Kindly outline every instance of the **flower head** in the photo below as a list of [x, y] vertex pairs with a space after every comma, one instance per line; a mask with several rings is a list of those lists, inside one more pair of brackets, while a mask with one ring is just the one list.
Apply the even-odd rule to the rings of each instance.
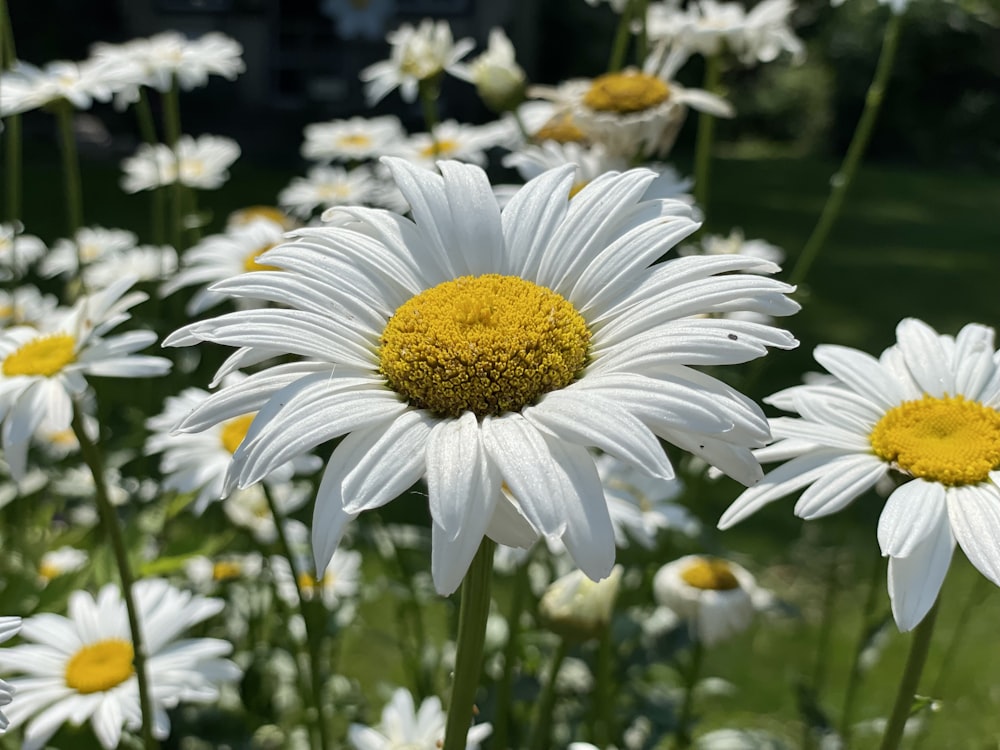
[[23, 276], [30, 266], [45, 254], [46, 250], [45, 243], [38, 237], [23, 233], [23, 227], [18, 221], [9, 223], [0, 223], [0, 280], [6, 281]]
[[[354, 750], [394, 750], [399, 747], [411, 750], [438, 750], [443, 742], [447, 715], [442, 709], [440, 700], [435, 696], [425, 699], [417, 710], [412, 695], [403, 687], [395, 691], [383, 710], [379, 724], [373, 727], [356, 724], [351, 724], [348, 735], [348, 741]], [[479, 724], [470, 728], [467, 736], [466, 750], [478, 750], [481, 742], [490, 735], [492, 727], [488, 724]]]
[[129, 193], [150, 190], [179, 182], [189, 187], [201, 189], [218, 189], [229, 179], [228, 169], [240, 155], [240, 146], [233, 140], [223, 136], [202, 135], [195, 138], [185, 134], [177, 142], [174, 148], [161, 144], [140, 144], [134, 155], [123, 160], [122, 189]]
[[548, 628], [564, 637], [585, 639], [599, 636], [609, 625], [620, 586], [623, 569], [620, 565], [616, 565], [609, 576], [598, 582], [591, 581], [578, 568], [550, 583], [539, 602], [539, 614]]
[[356, 117], [345, 120], [337, 120], [307, 125], [304, 130], [305, 139], [301, 150], [303, 158], [324, 162], [335, 161], [361, 161], [376, 158], [389, 153], [396, 143], [404, 139], [406, 134], [398, 117], [392, 115], [372, 118]]
[[1000, 356], [994, 349], [994, 330], [974, 323], [964, 326], [957, 336], [940, 335], [924, 322], [910, 318], [897, 325], [897, 342], [876, 358], [848, 347], [823, 345], [816, 348], [814, 356], [834, 377], [773, 394], [766, 402], [802, 416], [771, 419], [776, 442], [756, 454], [763, 462], [783, 461], [756, 486], [744, 492], [720, 518], [719, 528], [731, 527], [774, 500], [805, 488], [794, 508], [797, 516], [812, 520], [836, 512], [890, 476], [899, 483], [887, 499], [878, 523], [877, 537], [883, 555], [889, 557], [888, 584], [893, 614], [901, 631], [917, 626], [937, 598], [957, 541], [975, 567], [994, 583], [1000, 585], [1000, 406]]
[[422, 478], [427, 481], [432, 527], [432, 575], [440, 593], [456, 589], [484, 535], [511, 546], [527, 546], [540, 536], [562, 540], [578, 565], [594, 580], [609, 576], [615, 560], [614, 531], [591, 446], [666, 480], [674, 474], [659, 437], [697, 454], [749, 486], [762, 476], [750, 450], [769, 441], [765, 418], [753, 401], [692, 366], [745, 362], [765, 354], [768, 346], [791, 348], [798, 343], [785, 331], [760, 324], [708, 319], [703, 314], [744, 308], [790, 315], [799, 307], [786, 296], [793, 288], [755, 272], [778, 270], [772, 263], [743, 257], [658, 259], [697, 228], [687, 204], [646, 195], [657, 175], [644, 169], [602, 175], [570, 199], [575, 167], [552, 170], [529, 183], [500, 210], [483, 170], [455, 162], [439, 162], [440, 174], [392, 158], [385, 161], [412, 209], [412, 220], [380, 209], [336, 208], [335, 225], [298, 230], [258, 260], [277, 269], [239, 276], [214, 285], [214, 292], [268, 298], [284, 308], [244, 310], [186, 326], [168, 337], [164, 345], [189, 345], [204, 341], [238, 347], [226, 367], [288, 353], [300, 358], [260, 370], [233, 387], [221, 389], [187, 417], [178, 429], [198, 432], [253, 407], [260, 410], [233, 460], [229, 480], [246, 487], [288, 459], [342, 435], [327, 464], [314, 509], [313, 540], [318, 570], [324, 569], [351, 518], [389, 502]]
[[501, 28], [493, 28], [490, 32], [487, 50], [466, 66], [456, 66], [456, 75], [473, 83], [476, 87], [478, 93], [487, 105], [497, 113], [511, 110], [518, 106], [524, 99], [526, 76], [524, 70], [516, 63], [514, 46]]
[[[95, 597], [81, 590], [70, 595], [67, 617], [48, 613], [25, 618], [20, 635], [30, 643], [0, 650], [0, 667], [23, 674], [11, 680], [21, 700], [13, 702], [10, 712], [13, 721], [24, 726], [24, 749], [40, 750], [63, 723], [81, 724], [89, 719], [101, 745], [107, 750], [119, 747], [123, 729], [136, 730], [140, 724], [139, 693], [133, 665], [133, 648], [125, 605], [116, 586], [108, 584]], [[145, 640], [147, 676], [157, 721], [153, 722], [153, 735], [162, 740], [170, 734], [168, 710], [183, 702], [212, 702], [218, 698], [218, 683], [236, 680], [241, 671], [225, 657], [233, 650], [229, 642], [212, 638], [179, 639], [185, 630], [220, 612], [224, 601], [209, 599], [178, 590], [162, 579], [145, 579], [135, 583], [136, 605]]]

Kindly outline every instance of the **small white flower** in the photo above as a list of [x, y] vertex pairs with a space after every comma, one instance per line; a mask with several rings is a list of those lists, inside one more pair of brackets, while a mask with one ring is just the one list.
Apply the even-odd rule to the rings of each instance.
[[[9, 710], [11, 720], [24, 727], [23, 750], [41, 750], [64, 722], [77, 726], [89, 720], [102, 747], [109, 750], [119, 747], [123, 730], [138, 730], [140, 722], [138, 687], [133, 667], [133, 648], [125, 605], [115, 585], [104, 585], [95, 600], [88, 592], [76, 591], [69, 598], [68, 617], [45, 613], [24, 619], [20, 636], [29, 643], [0, 650], [0, 667], [24, 674], [11, 680], [19, 695]], [[241, 675], [237, 666], [224, 657], [233, 650], [229, 642], [211, 638], [180, 639], [185, 630], [220, 612], [225, 604], [221, 599], [209, 599], [182, 592], [159, 578], [136, 581], [134, 592], [147, 653], [146, 668], [155, 716], [153, 735], [162, 741], [169, 735], [170, 723], [168, 711], [183, 702], [209, 703], [218, 699], [220, 683], [234, 681]]]
[[596, 637], [608, 627], [620, 586], [623, 570], [622, 565], [615, 565], [608, 577], [596, 582], [591, 580], [580, 570], [576, 569], [554, 581], [545, 591], [538, 604], [538, 611], [547, 628], [561, 635], [581, 640]]
[[59, 576], [80, 570], [90, 560], [87, 551], [71, 547], [62, 547], [58, 549], [46, 552], [39, 561], [38, 572], [40, 579], [45, 583]]
[[432, 133], [416, 133], [393, 149], [393, 154], [410, 162], [428, 169], [435, 169], [438, 161], [447, 159], [463, 161], [485, 167], [487, 163], [487, 152], [490, 148], [509, 144], [512, 134], [505, 123], [489, 123], [482, 125], [470, 125], [451, 120], [446, 120], [436, 125]]
[[307, 601], [320, 598], [326, 607], [332, 610], [337, 609], [346, 600], [354, 598], [358, 593], [361, 576], [361, 553], [356, 551], [340, 548], [335, 552], [322, 576], [318, 579], [307, 571], [312, 565], [304, 559], [296, 560], [297, 582], [292, 576], [292, 567], [286, 558], [279, 556], [273, 556], [270, 561], [278, 595], [288, 604], [297, 605], [299, 588]]
[[66, 100], [78, 110], [89, 109], [95, 100], [106, 101], [111, 98], [111, 90], [99, 71], [87, 62], [78, 63], [60, 60], [48, 63], [43, 69], [22, 61], [17, 61], [13, 67], [0, 75], [0, 118], [40, 108], [55, 101]]
[[251, 532], [255, 539], [262, 544], [273, 544], [277, 539], [277, 528], [266, 497], [264, 484], [272, 495], [276, 507], [280, 515], [286, 519], [283, 526], [286, 532], [291, 538], [303, 541], [308, 538], [308, 531], [301, 522], [286, 517], [301, 507], [310, 499], [311, 489], [307, 483], [275, 482], [266, 479], [263, 484], [258, 484], [231, 492], [222, 502], [223, 511], [232, 523]]
[[301, 149], [302, 156], [307, 159], [325, 162], [336, 160], [343, 161], [363, 161], [376, 158], [391, 152], [392, 148], [407, 136], [401, 122], [397, 116], [390, 115], [372, 118], [355, 117], [307, 125], [304, 129], [304, 142]]
[[[383, 710], [380, 723], [373, 727], [351, 723], [348, 734], [348, 741], [354, 750], [439, 750], [444, 738], [446, 715], [442, 709], [440, 700], [435, 696], [425, 699], [417, 710], [408, 690], [399, 687]], [[466, 750], [478, 750], [481, 742], [491, 734], [492, 726], [487, 723], [473, 725], [467, 733]]]
[[307, 220], [317, 210], [321, 211], [334, 206], [351, 205], [364, 205], [373, 203], [379, 194], [380, 184], [371, 169], [363, 165], [349, 170], [341, 167], [317, 166], [310, 169], [305, 177], [296, 177], [278, 194], [278, 203], [292, 214]]
[[[60, 239], [55, 242], [40, 264], [40, 273], [47, 277], [76, 275], [81, 267], [106, 258], [114, 258], [137, 245], [138, 237], [134, 232], [121, 229], [108, 229], [98, 226], [79, 228], [72, 239]], [[115, 278], [125, 275], [123, 270]]]
[[424, 19], [418, 28], [405, 23], [387, 35], [387, 41], [391, 46], [390, 59], [373, 64], [361, 71], [360, 78], [365, 84], [365, 97], [372, 107], [394, 89], [399, 88], [403, 101], [412, 102], [416, 100], [420, 83], [434, 78], [446, 72], [454, 74], [455, 64], [476, 46], [472, 39], [466, 38], [454, 43], [450, 26], [447, 21]]
[[54, 295], [42, 293], [37, 287], [30, 285], [21, 285], [10, 291], [0, 290], [0, 327], [25, 326], [35, 326], [53, 312], [58, 306], [58, 300]]
[[222, 584], [238, 579], [255, 579], [263, 569], [263, 558], [260, 553], [253, 552], [246, 554], [224, 554], [213, 559], [202, 555], [195, 555], [184, 562], [184, 572], [198, 590], [207, 593], [217, 588]]
[[229, 179], [228, 169], [240, 155], [240, 146], [233, 140], [223, 136], [202, 135], [195, 138], [185, 134], [178, 141], [174, 150], [164, 144], [141, 144], [133, 156], [124, 159], [121, 166], [124, 173], [121, 184], [124, 192], [133, 193], [173, 184], [178, 181], [187, 186], [200, 189], [218, 189]]
[[139, 282], [152, 281], [160, 281], [175, 274], [178, 264], [177, 252], [173, 247], [165, 245], [161, 246], [143, 245], [124, 250], [112, 256], [106, 255], [85, 268], [83, 274], [84, 282], [87, 288], [102, 288], [124, 274], [135, 277]]
[[23, 226], [18, 222], [0, 223], [0, 280], [6, 281], [23, 276], [30, 266], [46, 253], [46, 247], [44, 242], [36, 236], [23, 233]]
[[481, 98], [496, 112], [506, 111], [514, 108], [523, 100], [526, 78], [524, 70], [517, 64], [513, 45], [502, 29], [497, 27], [490, 31], [488, 49], [467, 65], [455, 65], [454, 75], [474, 84]]

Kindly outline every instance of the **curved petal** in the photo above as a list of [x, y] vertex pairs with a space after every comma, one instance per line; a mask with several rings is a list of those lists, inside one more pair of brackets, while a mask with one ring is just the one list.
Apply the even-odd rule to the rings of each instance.
[[327, 466], [317, 491], [314, 507], [312, 530], [312, 545], [317, 575], [321, 576], [326, 569], [346, 529], [347, 524], [357, 517], [358, 513], [348, 513], [343, 509], [344, 501], [342, 491], [342, 476], [332, 461]]
[[[569, 192], [575, 180], [576, 165], [567, 165], [545, 172], [521, 187], [504, 207], [501, 218], [508, 254], [502, 272], [517, 275], [527, 279], [538, 279], [542, 261], [549, 249], [552, 235], [564, 219], [569, 209]], [[553, 200], [557, 196], [565, 196], [565, 201]]]
[[883, 556], [907, 557], [942, 524], [948, 524], [945, 488], [936, 482], [927, 482], [917, 477], [896, 488], [886, 501], [878, 523], [877, 536]]
[[841, 510], [859, 496], [873, 487], [888, 471], [886, 464], [874, 456], [864, 455], [847, 456], [831, 464], [828, 472], [818, 478], [802, 493], [794, 508], [795, 515], [807, 520], [819, 518]]
[[925, 393], [937, 397], [955, 393], [955, 387], [952, 358], [944, 345], [942, 337], [927, 324], [915, 318], [906, 318], [898, 324], [896, 330], [898, 347], [902, 353], [907, 366], [917, 384]]
[[851, 388], [885, 410], [900, 404], [901, 399], [900, 391], [894, 380], [887, 375], [877, 359], [866, 353], [847, 347], [835, 345], [820, 345], [813, 351], [816, 361]]
[[506, 253], [505, 242], [501, 224], [501, 213], [495, 196], [485, 173], [481, 168], [455, 161], [440, 161], [438, 166], [444, 179], [445, 194], [452, 219], [447, 240], [453, 248], [467, 259], [469, 270], [474, 275], [495, 273], [502, 267]]
[[888, 568], [888, 588], [893, 615], [899, 629], [904, 632], [911, 630], [922, 621], [936, 599], [948, 570], [955, 544], [949, 523], [941, 523], [906, 557], [890, 557]]
[[947, 508], [952, 530], [959, 544], [972, 564], [986, 577], [996, 585], [1000, 585], [1000, 491], [994, 483], [948, 488], [947, 493]]

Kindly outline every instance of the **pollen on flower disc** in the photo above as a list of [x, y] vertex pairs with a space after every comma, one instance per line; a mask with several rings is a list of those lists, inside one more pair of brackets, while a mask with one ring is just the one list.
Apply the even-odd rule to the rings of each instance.
[[591, 334], [584, 320], [571, 304], [556, 292], [518, 277], [490, 274], [456, 278], [420, 293], [401, 305], [387, 323], [381, 338], [380, 357], [381, 372], [394, 390], [407, 397], [412, 404], [444, 416], [457, 416], [468, 410], [480, 417], [521, 410], [546, 393], [569, 385], [586, 364]]
[[67, 365], [75, 361], [76, 355], [76, 342], [74, 336], [67, 334], [54, 334], [33, 339], [24, 344], [5, 358], [2, 368], [4, 376], [11, 377], [22, 375], [31, 376], [51, 376], [59, 372]]
[[712, 558], [698, 557], [685, 567], [680, 576], [687, 584], [699, 589], [721, 591], [731, 590], [741, 587], [730, 566], [726, 561]]
[[980, 483], [987, 480], [991, 471], [1000, 468], [1000, 412], [961, 396], [938, 398], [926, 395], [922, 399], [905, 402], [889, 410], [876, 424], [869, 438], [875, 454], [913, 476], [951, 486]]
[[604, 74], [594, 79], [589, 89], [583, 97], [583, 103], [592, 110], [614, 112], [626, 114], [650, 109], [667, 100], [670, 95], [670, 89], [666, 82], [654, 76], [635, 71]]
[[222, 426], [220, 437], [223, 447], [230, 453], [235, 453], [245, 438], [247, 432], [256, 414], [246, 414], [228, 421]]
[[107, 691], [124, 682], [134, 674], [133, 661], [133, 647], [131, 643], [122, 639], [112, 638], [82, 646], [69, 660], [65, 669], [65, 682], [68, 687], [82, 694], [88, 694]]

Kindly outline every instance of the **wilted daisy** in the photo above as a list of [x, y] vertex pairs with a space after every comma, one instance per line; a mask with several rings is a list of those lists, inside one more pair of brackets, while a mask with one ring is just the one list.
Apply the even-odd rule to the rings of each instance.
[[[162, 413], [145, 421], [150, 434], [145, 443], [145, 454], [161, 454], [159, 469], [163, 476], [162, 487], [165, 491], [195, 494], [193, 511], [200, 515], [211, 502], [224, 498], [223, 484], [232, 456], [243, 440], [256, 412], [250, 412], [218, 424], [205, 431], [197, 433], [174, 433], [174, 427], [186, 416], [209, 397], [209, 392], [196, 388], [188, 388], [177, 395], [166, 398]], [[319, 468], [319, 459], [310, 455], [301, 455], [274, 470], [269, 476], [278, 481], [287, 481], [297, 472], [312, 472]], [[228, 385], [239, 383], [245, 376], [241, 373], [230, 373], [222, 382]]]
[[[64, 238], [56, 241], [40, 263], [40, 272], [46, 277], [76, 275], [81, 264], [86, 265], [110, 256], [115, 257], [138, 244], [138, 235], [128, 230], [93, 226], [79, 228], [72, 239]], [[118, 279], [124, 274], [119, 272]]]
[[86, 551], [72, 547], [65, 546], [46, 552], [38, 563], [38, 576], [45, 584], [59, 576], [80, 570], [87, 564], [89, 557]]
[[801, 414], [801, 418], [775, 418], [770, 421], [777, 442], [757, 453], [762, 462], [783, 461], [759, 485], [743, 493], [720, 518], [719, 528], [729, 528], [774, 500], [805, 488], [795, 506], [795, 514], [809, 520], [834, 513], [890, 475], [899, 484], [886, 501], [878, 523], [877, 537], [883, 555], [889, 557], [888, 586], [895, 621], [903, 632], [917, 626], [935, 601], [948, 569], [956, 540], [974, 566], [995, 584], [1000, 585], [1000, 360], [994, 348], [994, 330], [981, 325], [967, 324], [956, 336], [940, 335], [924, 322], [909, 318], [896, 327], [897, 342], [876, 358], [855, 349], [831, 345], [817, 346], [813, 356], [836, 380], [791, 387], [765, 400], [780, 409]]
[[305, 177], [296, 177], [278, 194], [278, 203], [291, 213], [304, 219], [311, 217], [315, 211], [322, 211], [333, 206], [371, 204], [376, 200], [380, 193], [380, 184], [370, 168], [363, 165], [349, 170], [342, 167], [324, 166], [316, 166], [310, 169]]
[[369, 105], [374, 106], [390, 92], [399, 87], [403, 101], [412, 102], [416, 100], [420, 83], [432, 80], [446, 73], [454, 74], [455, 64], [476, 46], [471, 37], [454, 42], [450, 26], [447, 21], [424, 19], [418, 27], [405, 23], [387, 35], [387, 41], [391, 46], [390, 59], [370, 65], [361, 71], [360, 78], [365, 85], [365, 95]]
[[4, 281], [21, 277], [35, 261], [39, 259], [46, 251], [45, 243], [39, 238], [33, 235], [23, 233], [23, 226], [18, 222], [0, 223], [0, 280]]
[[691, 635], [705, 645], [710, 646], [746, 630], [752, 622], [757, 608], [770, 596], [758, 588], [755, 577], [737, 563], [719, 558], [696, 555], [688, 555], [663, 566], [655, 574], [653, 584], [655, 598], [659, 604], [668, 608], [685, 620], [691, 629]]
[[266, 219], [258, 219], [249, 223], [229, 228], [224, 232], [207, 236], [191, 248], [184, 254], [182, 270], [160, 287], [160, 296], [167, 297], [183, 288], [194, 286], [200, 287], [186, 305], [185, 310], [190, 315], [196, 315], [226, 299], [224, 295], [209, 289], [212, 282], [221, 281], [251, 271], [269, 271], [269, 266], [258, 262], [257, 257], [283, 240], [286, 229], [285, 225]]
[[490, 30], [487, 50], [481, 54], [468, 65], [460, 64], [455, 66], [455, 75], [474, 84], [479, 95], [490, 108], [497, 112], [508, 111], [518, 106], [524, 98], [526, 77], [525, 72], [516, 62], [514, 46], [501, 28], [497, 27]]
[[[514, 546], [527, 546], [539, 535], [563, 541], [578, 565], [595, 580], [609, 575], [615, 558], [614, 531], [590, 446], [667, 480], [674, 471], [657, 437], [695, 453], [749, 486], [760, 479], [761, 469], [749, 450], [769, 441], [766, 419], [752, 400], [690, 365], [737, 364], [763, 356], [769, 345], [789, 349], [798, 343], [786, 331], [751, 323], [704, 318], [703, 314], [744, 308], [791, 315], [799, 306], [787, 297], [792, 287], [756, 273], [778, 270], [773, 264], [747, 257], [657, 259], [698, 228], [685, 204], [646, 196], [657, 174], [641, 169], [599, 177], [570, 199], [575, 167], [554, 170], [527, 184], [500, 213], [484, 171], [471, 165], [440, 161], [440, 174], [394, 159], [385, 160], [411, 207], [413, 220], [372, 208], [339, 209], [339, 225], [297, 230], [290, 240], [262, 255], [259, 262], [282, 269], [239, 276], [212, 286], [214, 292], [271, 299], [289, 308], [245, 310], [189, 325], [169, 336], [164, 345], [181, 346], [206, 341], [239, 347], [226, 367], [291, 352], [302, 361], [273, 365], [214, 395], [180, 424], [181, 431], [199, 431], [252, 409], [261, 409], [232, 461], [230, 482], [247, 487], [282, 463], [340, 435], [315, 498], [313, 537], [318, 570], [323, 570], [351, 518], [393, 500], [422, 477], [427, 480], [433, 528], [432, 572], [438, 591], [448, 594], [458, 586], [484, 535]], [[505, 484], [517, 503], [504, 498]]]
[[[67, 617], [45, 613], [24, 619], [20, 636], [29, 643], [0, 650], [0, 668], [23, 674], [10, 680], [19, 695], [9, 710], [11, 720], [24, 728], [23, 750], [41, 750], [64, 722], [77, 726], [89, 720], [100, 744], [107, 750], [119, 747], [123, 730], [135, 731], [141, 726], [139, 695], [133, 664], [133, 648], [125, 605], [116, 586], [104, 585], [96, 598], [81, 590], [70, 595]], [[178, 590], [162, 579], [137, 580], [134, 591], [146, 652], [146, 670], [154, 712], [151, 731], [161, 741], [170, 734], [169, 710], [183, 702], [210, 703], [218, 700], [220, 683], [234, 681], [240, 676], [240, 669], [225, 657], [233, 650], [229, 642], [212, 638], [181, 638], [185, 630], [220, 612], [225, 604], [221, 599], [209, 599]]]
[[[19, 632], [22, 622], [20, 617], [0, 617], [0, 642], [7, 641]], [[10, 704], [14, 693], [14, 688], [6, 681], [0, 679], [0, 707], [4, 707]], [[0, 710], [0, 731], [6, 730], [9, 725], [9, 720]]]
[[134, 354], [156, 341], [157, 335], [151, 331], [135, 330], [111, 336], [106, 333], [130, 318], [128, 310], [148, 297], [143, 292], [128, 292], [135, 280], [125, 277], [104, 289], [80, 298], [72, 309], [55, 311], [37, 327], [19, 326], [4, 330], [0, 335], [0, 415], [3, 421], [2, 439], [5, 455], [15, 479], [25, 471], [29, 440], [43, 421], [58, 430], [70, 428], [74, 399], [82, 396], [87, 388], [87, 376], [132, 377], [162, 376], [170, 368], [170, 361], [165, 358]]
[[372, 118], [354, 117], [349, 119], [310, 124], [304, 128], [305, 139], [301, 149], [302, 156], [306, 159], [325, 162], [334, 161], [366, 161], [387, 154], [400, 141], [405, 139], [406, 133], [398, 117], [390, 115]]
[[[392, 750], [404, 747], [410, 750], [439, 750], [443, 742], [447, 715], [442, 709], [440, 700], [435, 696], [425, 699], [417, 710], [412, 695], [404, 688], [399, 688], [394, 692], [390, 701], [383, 709], [380, 722], [373, 727], [356, 724], [349, 725], [348, 742], [354, 750]], [[468, 731], [465, 750], [478, 750], [480, 743], [491, 734], [492, 728], [489, 723], [474, 725]]]
[[134, 155], [123, 160], [121, 165], [124, 173], [121, 184], [125, 192], [132, 193], [149, 190], [179, 182], [189, 187], [200, 189], [219, 189], [229, 178], [228, 169], [240, 155], [241, 151], [236, 141], [222, 136], [202, 135], [197, 138], [184, 134], [177, 142], [174, 148], [161, 144], [140, 144]]

